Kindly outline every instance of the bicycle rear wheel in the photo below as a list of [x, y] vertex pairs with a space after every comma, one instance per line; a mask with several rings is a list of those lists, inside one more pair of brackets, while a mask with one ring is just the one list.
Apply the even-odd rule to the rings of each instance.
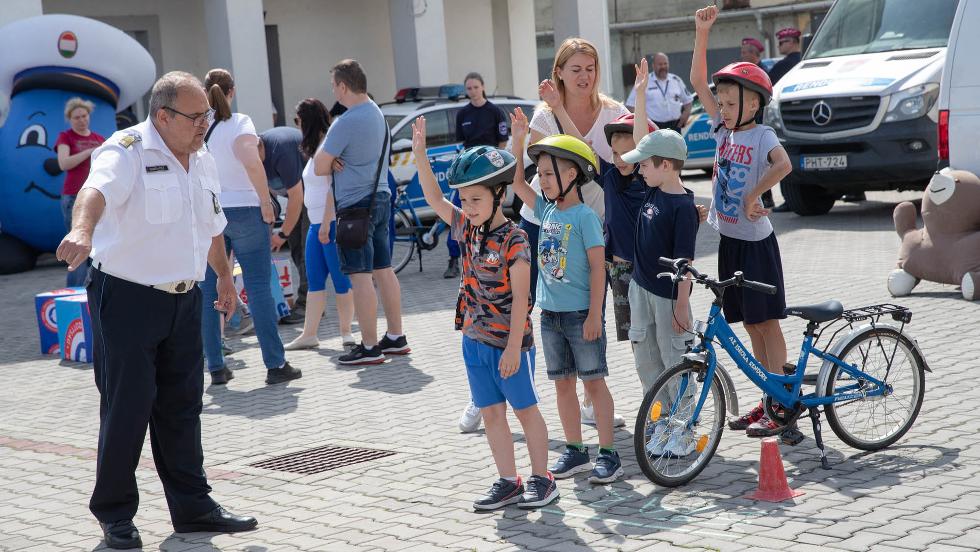
[[[871, 451], [882, 449], [894, 443], [910, 429], [920, 410], [924, 395], [924, 363], [913, 343], [909, 338], [894, 328], [870, 328], [857, 336], [842, 350], [840, 357], [845, 363], [857, 366], [860, 370], [890, 386], [893, 390], [884, 396], [868, 397], [828, 404], [825, 409], [828, 422], [835, 434], [845, 443], [854, 448]], [[825, 389], [826, 396], [831, 396], [836, 392], [851, 393], [875, 389], [870, 382], [846, 373], [838, 365], [833, 365]]]
[[637, 460], [645, 476], [656, 484], [667, 487], [681, 486], [692, 480], [705, 468], [718, 447], [724, 429], [726, 406], [726, 399], [720, 379], [716, 372], [711, 382], [706, 400], [695, 423], [688, 427], [705, 382], [697, 380], [707, 371], [705, 365], [688, 362], [682, 362], [661, 375], [646, 394], [641, 404], [634, 430], [634, 447]]
[[394, 227], [395, 233], [391, 258], [391, 262], [395, 273], [400, 272], [411, 260], [415, 251], [417, 239], [414, 226], [410, 223], [411, 219], [407, 216], [403, 210], [397, 210], [394, 215], [394, 219], [395, 223]]

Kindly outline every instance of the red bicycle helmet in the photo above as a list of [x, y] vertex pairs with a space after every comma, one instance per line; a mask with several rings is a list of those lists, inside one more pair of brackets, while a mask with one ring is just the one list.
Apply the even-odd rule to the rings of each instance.
[[[632, 134], [634, 127], [635, 115], [632, 113], [628, 113], [621, 116], [604, 126], [604, 132], [607, 142], [611, 147], [611, 138], [614, 133], [623, 133]], [[648, 133], [656, 132], [657, 127], [647, 118]]]
[[712, 79], [716, 87], [719, 82], [728, 81], [734, 82], [761, 95], [762, 97], [762, 107], [766, 106], [771, 99], [773, 93], [771, 80], [765, 70], [757, 65], [747, 62], [737, 62], [729, 65], [717, 72], [713, 74]]

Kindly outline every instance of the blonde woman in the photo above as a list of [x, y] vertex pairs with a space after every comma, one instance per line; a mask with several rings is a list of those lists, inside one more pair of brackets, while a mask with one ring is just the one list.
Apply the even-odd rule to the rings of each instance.
[[[71, 230], [72, 211], [77, 195], [89, 174], [91, 153], [104, 142], [105, 138], [90, 129], [90, 116], [95, 107], [94, 103], [75, 96], [66, 102], [65, 115], [70, 124], [70, 128], [60, 133], [55, 144], [59, 168], [67, 173], [63, 185], [61, 199], [61, 207], [66, 229]], [[67, 287], [83, 286], [87, 270], [76, 270], [67, 273]]]

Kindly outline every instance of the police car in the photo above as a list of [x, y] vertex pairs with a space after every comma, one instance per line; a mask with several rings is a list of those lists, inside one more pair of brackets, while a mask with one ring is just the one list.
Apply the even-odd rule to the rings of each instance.
[[[428, 216], [431, 212], [426, 203], [417, 181], [414, 155], [412, 151], [412, 122], [419, 116], [426, 116], [428, 155], [435, 160], [433, 168], [440, 185], [446, 193], [450, 192], [446, 175], [450, 163], [462, 149], [462, 143], [456, 140], [455, 132], [457, 115], [468, 103], [464, 86], [456, 84], [437, 87], [410, 88], [399, 90], [393, 102], [383, 103], [380, 107], [391, 131], [391, 155], [390, 170], [398, 184], [409, 184], [407, 192], [414, 207], [420, 216]], [[489, 100], [507, 113], [519, 107], [530, 117], [539, 101], [522, 99], [512, 96], [490, 96]], [[514, 199], [514, 193], [509, 189], [503, 203], [505, 207], [510, 207]], [[530, 167], [531, 161], [525, 157], [525, 166]]]
[[701, 169], [707, 171], [711, 171], [713, 167], [716, 145], [715, 140], [711, 137], [712, 121], [710, 117], [705, 111], [700, 101], [695, 96], [691, 114], [686, 125], [681, 131], [688, 148], [688, 158], [684, 165], [684, 169]]

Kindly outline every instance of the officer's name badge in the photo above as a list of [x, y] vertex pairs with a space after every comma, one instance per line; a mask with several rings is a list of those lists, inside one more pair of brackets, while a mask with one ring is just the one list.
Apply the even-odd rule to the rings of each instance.
[[157, 165], [153, 166], [145, 166], [146, 173], [150, 173], [167, 172], [170, 168], [166, 165]]
[[215, 192], [209, 192], [211, 193], [214, 212], [215, 214], [219, 214], [221, 212], [221, 208], [217, 197], [214, 193]]

